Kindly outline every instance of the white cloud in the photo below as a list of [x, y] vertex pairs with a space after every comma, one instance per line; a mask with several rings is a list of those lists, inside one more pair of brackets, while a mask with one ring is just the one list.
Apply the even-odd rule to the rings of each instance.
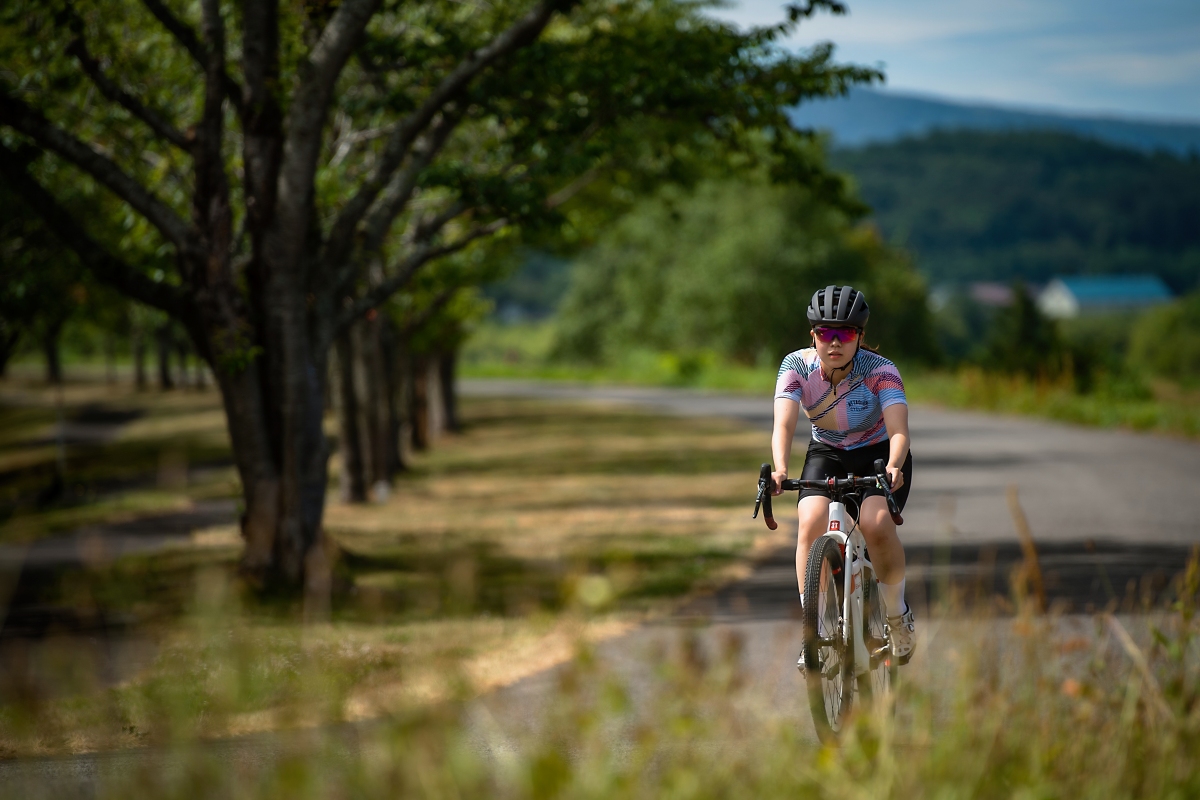
[[[1055, 105], [1069, 110], [1200, 117], [1200, 4], [1197, 0], [1041, 0], [909, 0], [848, 0], [850, 14], [841, 18], [823, 14], [802, 23], [790, 44], [801, 48], [826, 39], [836, 43], [840, 60], [865, 64], [885, 64], [889, 86], [971, 99], [1030, 105]], [[731, 7], [713, 11], [711, 15], [743, 25], [773, 24], [784, 18], [781, 0], [742, 0]]]

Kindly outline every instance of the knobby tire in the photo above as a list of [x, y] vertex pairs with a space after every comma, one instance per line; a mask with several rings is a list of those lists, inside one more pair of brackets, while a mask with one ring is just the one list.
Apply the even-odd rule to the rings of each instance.
[[803, 614], [806, 679], [810, 708], [818, 736], [822, 742], [830, 742], [836, 739], [851, 711], [855, 684], [853, 652], [841, 632], [839, 622], [842, 610], [844, 557], [838, 542], [833, 537], [821, 536], [814, 544], [810, 551], [806, 569]]

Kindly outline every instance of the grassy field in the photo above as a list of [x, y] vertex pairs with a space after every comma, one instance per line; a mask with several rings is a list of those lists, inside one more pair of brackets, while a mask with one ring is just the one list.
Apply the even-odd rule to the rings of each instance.
[[[483, 691], [570, 658], [579, 643], [608, 638], [669, 607], [679, 596], [738, 571], [746, 556], [768, 544], [746, 514], [764, 444], [761, 436], [722, 421], [664, 418], [599, 406], [554, 406], [522, 401], [466, 401], [465, 430], [416, 455], [385, 503], [362, 506], [339, 505], [331, 488], [325, 527], [336, 548], [334, 611], [329, 624], [300, 626], [295, 606], [250, 595], [237, 579], [236, 482], [216, 391], [144, 392], [92, 381], [69, 382], [61, 394], [67, 491], [41, 498], [57, 464], [58, 394], [30, 378], [0, 382], [0, 472], [9, 514], [0, 527], [0, 542], [25, 543], [88, 526], [92, 536], [196, 513], [198, 525], [157, 552], [63, 569], [23, 600], [104, 620], [117, 648], [94, 647], [66, 625], [12, 655], [17, 679], [1, 682], [0, 756], [46, 754], [233, 734], [387, 715]], [[199, 513], [214, 501], [228, 504], [224, 523]]]

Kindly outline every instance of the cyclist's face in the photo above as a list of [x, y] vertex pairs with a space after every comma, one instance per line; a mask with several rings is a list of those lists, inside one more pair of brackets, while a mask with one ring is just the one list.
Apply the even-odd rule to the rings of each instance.
[[813, 333], [813, 338], [819, 359], [831, 369], [841, 368], [850, 362], [858, 348], [860, 337], [854, 328], [838, 328], [836, 333], [850, 332], [857, 334], [848, 342], [842, 342], [839, 336], [828, 335], [823, 336]]

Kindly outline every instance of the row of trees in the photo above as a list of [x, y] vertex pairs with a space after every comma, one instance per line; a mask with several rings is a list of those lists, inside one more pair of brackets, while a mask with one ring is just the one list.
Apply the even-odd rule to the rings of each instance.
[[846, 194], [834, 203], [802, 186], [781, 186], [754, 176], [704, 182], [692, 193], [670, 188], [639, 204], [616, 225], [576, 265], [570, 290], [559, 309], [557, 355], [608, 363], [639, 347], [685, 356], [712, 353], [737, 362], [777, 364], [782, 355], [807, 343], [809, 324], [804, 314], [812, 290], [830, 283], [851, 284], [865, 291], [871, 304], [870, 342], [885, 343], [890, 356], [928, 362], [938, 358], [923, 281], [905, 255], [885, 243], [874, 228], [858, 222], [866, 209]]
[[[285, 5], [273, 0], [175, 2], [165, 0], [13, 0], [0, 11], [0, 177], [90, 279], [177, 321], [212, 372], [222, 397], [245, 502], [243, 567], [251, 576], [293, 587], [324, 580], [322, 526], [329, 447], [321, 427], [332, 350], [340, 351], [338, 389], [363, 386], [373, 411], [357, 416], [384, 428], [387, 392], [366, 389], [397, 330], [412, 328], [414, 316], [454, 297], [450, 287], [413, 291], [415, 279], [443, 264], [449, 282], [467, 286], [485, 277], [488, 249], [518, 241], [578, 240], [650, 188], [668, 181], [685, 183], [719, 163], [732, 172], [755, 167], [826, 197], [841, 194], [842, 182], [824, 170], [786, 120], [785, 108], [878, 76], [873, 71], [834, 64], [829, 46], [793, 56], [776, 43], [816, 10], [844, 11], [834, 0], [791, 6], [781, 25], [741, 31], [704, 19], [696, 5], [668, 0], [516, 0], [460, 3], [353, 0]], [[396, 456], [359, 455], [375, 469]], [[401, 290], [426, 302], [392, 303]]]

